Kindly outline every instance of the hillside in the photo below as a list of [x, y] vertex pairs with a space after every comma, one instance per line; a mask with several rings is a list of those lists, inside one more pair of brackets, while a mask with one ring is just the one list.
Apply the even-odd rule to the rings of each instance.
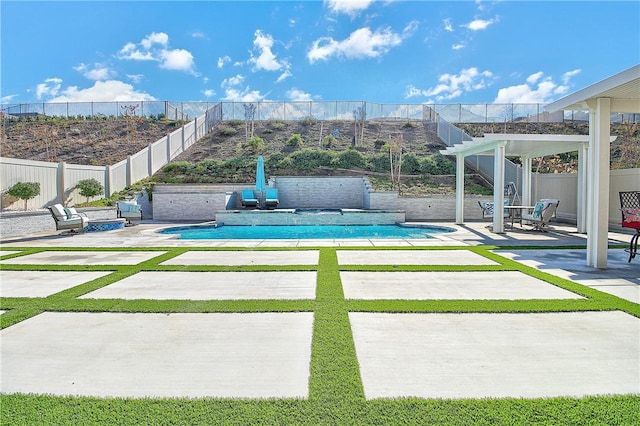
[[[137, 152], [174, 130], [183, 123], [163, 120], [138, 119], [134, 120], [112, 119], [91, 120], [50, 118], [46, 119], [25, 118], [15, 121], [7, 121], [3, 123], [0, 148], [0, 156], [53, 162], [64, 161], [75, 164], [98, 165], [114, 164]], [[308, 119], [299, 121], [275, 121], [255, 122], [252, 134], [264, 139], [265, 147], [260, 153], [268, 157], [277, 153], [285, 155], [299, 148], [322, 148], [340, 152], [352, 147], [364, 154], [378, 153], [386, 142], [392, 141], [402, 144], [403, 151], [420, 156], [438, 152], [444, 146], [435, 133], [419, 121], [370, 120], [365, 123], [364, 129], [358, 127], [356, 141], [354, 142], [355, 127], [353, 121], [320, 121]], [[195, 162], [209, 158], [224, 160], [257, 154], [246, 146], [247, 141], [245, 123], [241, 121], [226, 121], [221, 123], [206, 137], [175, 160]], [[564, 123], [544, 123], [458, 124], [461, 128], [472, 136], [480, 136], [487, 133], [588, 134], [588, 127], [586, 122], [568, 122]], [[637, 125], [620, 124], [612, 126], [612, 134], [619, 137], [612, 145], [612, 168], [640, 167], [640, 132]], [[543, 160], [540, 171], [559, 172], [575, 170], [574, 156], [565, 155]], [[297, 148], [287, 146], [286, 141], [294, 134], [300, 134], [302, 145]], [[328, 135], [336, 135], [335, 141], [328, 147], [324, 138]]]

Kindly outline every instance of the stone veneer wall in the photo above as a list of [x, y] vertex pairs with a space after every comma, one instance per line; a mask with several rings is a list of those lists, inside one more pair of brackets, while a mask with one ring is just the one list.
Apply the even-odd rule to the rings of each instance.
[[156, 184], [153, 190], [153, 220], [165, 221], [179, 220], [188, 221], [215, 221], [215, 212], [220, 210], [235, 209], [238, 197], [235, 193], [248, 186], [246, 185], [171, 184]]
[[343, 208], [360, 209], [364, 208], [365, 178], [361, 177], [281, 177], [272, 177], [270, 181], [278, 189], [279, 207], [284, 209], [295, 208]]

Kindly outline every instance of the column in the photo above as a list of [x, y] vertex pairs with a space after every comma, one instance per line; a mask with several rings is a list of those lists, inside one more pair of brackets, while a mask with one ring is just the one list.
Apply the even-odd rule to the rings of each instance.
[[503, 204], [504, 198], [504, 185], [505, 187], [504, 176], [505, 146], [507, 142], [501, 141], [494, 148], [494, 213], [493, 224], [493, 232], [498, 233], [503, 233], [504, 231]]
[[456, 156], [456, 201], [455, 223], [461, 226], [464, 222], [464, 155], [457, 153]]

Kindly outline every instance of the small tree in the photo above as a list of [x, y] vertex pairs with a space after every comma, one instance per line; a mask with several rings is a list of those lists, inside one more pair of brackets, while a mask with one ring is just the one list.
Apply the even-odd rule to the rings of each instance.
[[262, 138], [258, 136], [252, 136], [247, 143], [247, 147], [251, 152], [256, 153], [262, 152], [266, 146], [263, 138]]
[[89, 198], [104, 194], [104, 189], [101, 183], [92, 177], [91, 179], [86, 179], [79, 181], [76, 187], [79, 191], [81, 195], [87, 197], [87, 203], [89, 202]]
[[40, 194], [40, 182], [18, 182], [9, 189], [8, 192], [9, 195], [25, 201], [25, 205], [24, 210], [27, 211], [27, 206], [28, 200]]

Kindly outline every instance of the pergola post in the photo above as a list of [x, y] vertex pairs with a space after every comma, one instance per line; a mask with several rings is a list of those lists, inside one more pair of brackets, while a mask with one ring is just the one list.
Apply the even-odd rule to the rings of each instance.
[[504, 198], [504, 178], [505, 174], [504, 170], [505, 152], [506, 141], [501, 141], [495, 145], [494, 152], [494, 200], [493, 232], [498, 233], [503, 233], [504, 231], [503, 204]]
[[587, 260], [588, 265], [597, 268], [607, 268], [609, 191], [610, 147], [609, 137], [610, 129], [611, 100], [607, 98], [597, 98], [595, 104], [590, 107], [590, 121], [589, 126], [590, 132], [589, 167], [590, 183], [588, 205], [590, 220], [588, 221]]
[[577, 183], [577, 217], [576, 217], [577, 233], [587, 233], [587, 203], [588, 197], [587, 193], [588, 189], [588, 146], [583, 144], [580, 150], [578, 150], [578, 160]]
[[532, 161], [531, 157], [527, 156], [521, 156], [522, 164], [522, 200], [521, 202], [523, 206], [531, 206], [531, 196], [532, 184], [531, 173]]
[[455, 223], [461, 226], [464, 222], [464, 158], [465, 158], [463, 154], [456, 154], [456, 198]]

